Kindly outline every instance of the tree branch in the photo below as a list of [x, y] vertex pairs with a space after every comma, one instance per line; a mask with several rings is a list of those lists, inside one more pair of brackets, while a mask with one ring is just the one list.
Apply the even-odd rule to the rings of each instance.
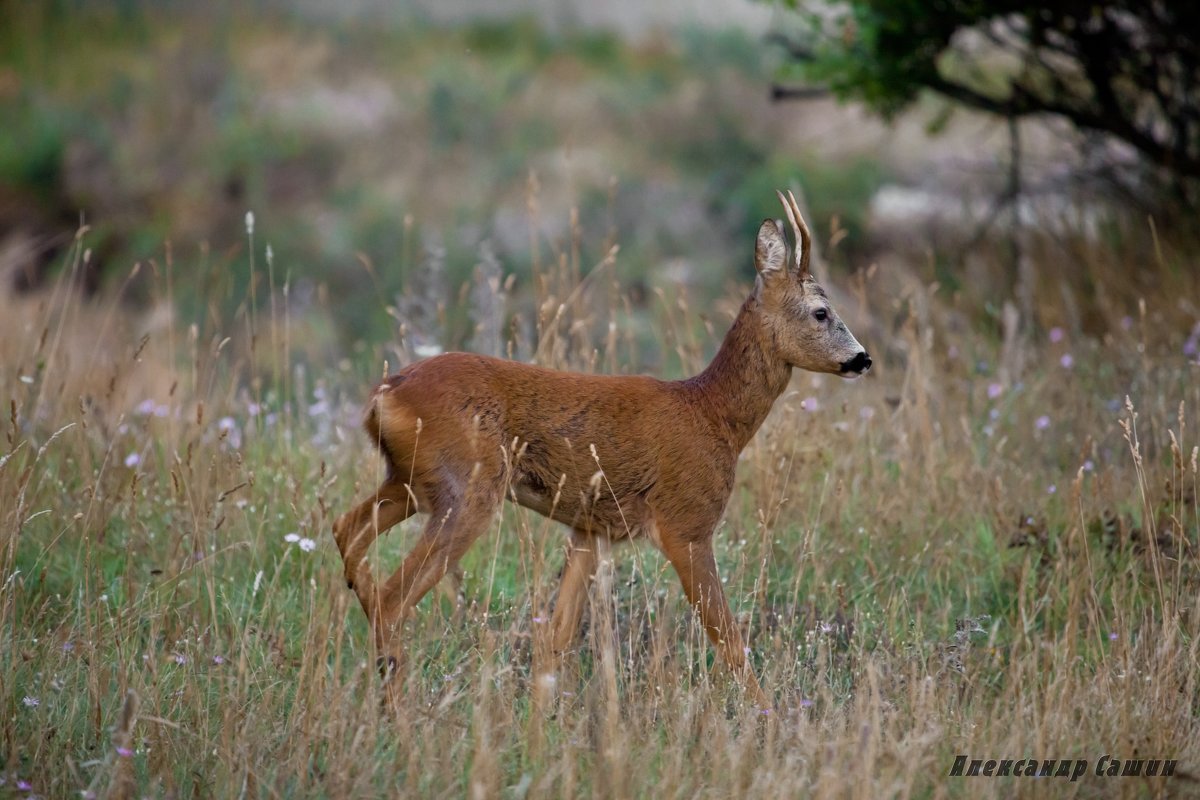
[[1157, 164], [1189, 177], [1200, 177], [1200, 159], [1193, 157], [1179, 159], [1175, 150], [1166, 146], [1135, 126], [1118, 113], [1112, 116], [1059, 101], [1049, 101], [1029, 92], [1023, 86], [1013, 85], [1013, 98], [1006, 100], [998, 99], [936, 75], [928, 81], [929, 88], [951, 99], [971, 107], [999, 115], [1015, 114], [1021, 116], [1040, 114], [1051, 114], [1064, 117], [1078, 127], [1119, 136]]
[[771, 87], [771, 101], [820, 99], [830, 96], [831, 92], [826, 87], [808, 86], [785, 86], [773, 83]]

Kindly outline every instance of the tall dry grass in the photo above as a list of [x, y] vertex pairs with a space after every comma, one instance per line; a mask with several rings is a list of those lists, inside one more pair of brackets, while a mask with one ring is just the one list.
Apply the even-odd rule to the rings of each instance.
[[[966, 291], [949, 297], [897, 263], [839, 281], [842, 314], [877, 358], [877, 371], [855, 384], [800, 373], [741, 462], [737, 489], [717, 536], [718, 559], [776, 711], [760, 716], [715, 660], [665, 561], [647, 545], [613, 547], [597, 578], [578, 655], [560, 669], [548, 668], [543, 628], [565, 540], [556, 526], [520, 509], [508, 509], [408, 628], [411, 662], [399, 715], [384, 714], [362, 617], [343, 583], [330, 520], [378, 480], [380, 467], [355, 422], [370, 379], [415, 351], [408, 335], [332, 364], [305, 334], [326, 324], [321, 306], [295, 311], [289, 289], [253, 243], [256, 293], [231, 317], [212, 307], [192, 322], [180, 319], [172, 264], [149, 264], [156, 311], [134, 313], [118, 296], [86, 302], [71, 291], [69, 277], [86, 259], [86, 235], [75, 246], [58, 285], [41, 297], [4, 298], [0, 377], [9, 411], [0, 466], [0, 725], [2, 793], [50, 796], [468, 796], [472, 797], [985, 796], [1178, 796], [1194, 790], [1200, 763], [1196, 544], [1198, 366], [1182, 350], [1197, 339], [1193, 255], [1160, 255], [1153, 283], [1098, 247], [1086, 248], [1087, 292], [1054, 270], [1053, 247], [1044, 251], [1046, 284], [1034, 335], [1005, 330], [1005, 313]], [[490, 264], [469, 296], [501, 299], [475, 317], [480, 337], [516, 311], [514, 352], [578, 370], [620, 371], [650, 360], [679, 372], [699, 368], [726, 328], [750, 280], [741, 264], [727, 300], [709, 309], [691, 308], [685, 293], [666, 288], [651, 298], [652, 354], [631, 331], [648, 323], [612, 280], [606, 252], [585, 259], [576, 239], [539, 258], [537, 279], [520, 302]], [[956, 753], [976, 758], [1090, 759], [1089, 773], [1075, 783], [1063, 778], [948, 778]], [[1172, 779], [1095, 777], [1097, 758], [1175, 758]], [[395, 564], [413, 524], [392, 532], [377, 558]], [[1061, 318], [1066, 300], [1087, 313]]]

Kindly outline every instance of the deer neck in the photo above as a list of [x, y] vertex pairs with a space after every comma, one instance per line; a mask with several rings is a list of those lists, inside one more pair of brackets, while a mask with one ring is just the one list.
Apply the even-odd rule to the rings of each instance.
[[777, 354], [770, 333], [762, 324], [761, 305], [756, 296], [751, 296], [744, 304], [713, 360], [703, 372], [686, 382], [696, 393], [699, 407], [727, 437], [730, 444], [740, 453], [768, 415], [774, 402], [786, 388], [791, 375], [791, 366]]

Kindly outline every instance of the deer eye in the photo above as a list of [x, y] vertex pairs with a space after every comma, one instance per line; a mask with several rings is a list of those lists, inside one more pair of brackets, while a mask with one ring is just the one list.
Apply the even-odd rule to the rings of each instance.
[[819, 308], [814, 312], [814, 316], [817, 321], [823, 322], [828, 318], [828, 314], [827, 310], [823, 308]]

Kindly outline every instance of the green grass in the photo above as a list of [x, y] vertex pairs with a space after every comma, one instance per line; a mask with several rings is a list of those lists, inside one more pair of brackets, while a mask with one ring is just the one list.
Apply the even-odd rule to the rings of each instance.
[[[0, 685], [5, 791], [25, 780], [39, 796], [113, 795], [526, 796], [937, 795], [957, 752], [979, 757], [1171, 757], [1190, 773], [1197, 758], [1196, 514], [1193, 409], [1200, 407], [1195, 368], [1178, 356], [1183, 319], [1171, 304], [1150, 298], [1154, 329], [1111, 328], [1103, 344], [1073, 331], [1060, 343], [1024, 344], [1026, 370], [1006, 382], [975, 361], [999, 362], [998, 343], [984, 334], [945, 327], [935, 315], [880, 332], [867, 322], [889, 294], [879, 286], [842, 312], [879, 358], [875, 374], [852, 385], [800, 374], [746, 454], [717, 542], [718, 560], [776, 713], [762, 719], [713, 657], [666, 563], [647, 542], [613, 548], [614, 566], [598, 578], [580, 651], [555, 670], [537, 660], [564, 540], [558, 527], [520, 509], [507, 509], [462, 562], [462, 578], [427, 598], [405, 632], [410, 657], [401, 709], [385, 713], [360, 610], [344, 584], [330, 521], [378, 481], [381, 466], [356, 426], [357, 406], [390, 348], [323, 356], [302, 333], [330, 309], [293, 310], [280, 290], [227, 318], [217, 297], [204, 313], [153, 329], [113, 301], [83, 302], [59, 288], [45, 298], [9, 299], [0, 381], [12, 413], [0, 462]], [[950, 796], [1024, 794], [1034, 791], [1013, 779], [944, 783]], [[575, 339], [555, 359], [625, 363], [605, 342]], [[696, 312], [665, 303], [652, 321], [656, 331], [686, 331]], [[377, 548], [380, 565], [397, 564], [417, 523], [406, 523]], [[1090, 797], [1113, 791], [1113, 780], [1091, 776], [1051, 791]], [[1110, 402], [1127, 392], [1136, 410], [1137, 456], [1118, 423], [1131, 412]], [[1097, 255], [1092, 275], [1111, 289], [1125, 278]], [[695, 368], [716, 341], [679, 349], [684, 369]], [[569, 268], [543, 276], [550, 293], [570, 290]], [[585, 291], [561, 323], [596, 311]], [[1164, 784], [1126, 781], [1120, 791], [1149, 796]], [[1033, 518], [1027, 546], [1013, 547], [1023, 517]], [[883, 336], [913, 349], [892, 353]], [[284, 536], [313, 540], [311, 553]]]

